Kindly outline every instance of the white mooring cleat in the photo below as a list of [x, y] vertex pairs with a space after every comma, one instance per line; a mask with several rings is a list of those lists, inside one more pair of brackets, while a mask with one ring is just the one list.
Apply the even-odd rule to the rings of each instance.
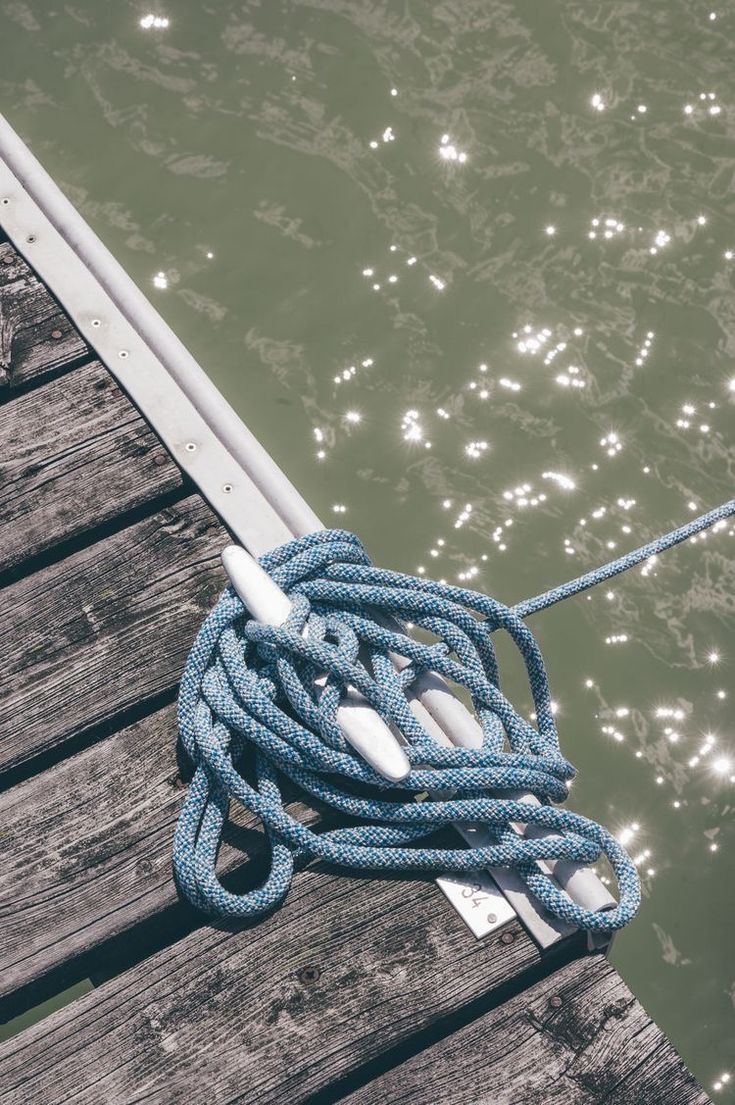
[[[374, 770], [392, 782], [400, 782], [410, 773], [410, 764], [405, 752], [385, 722], [355, 688], [347, 687], [337, 710], [336, 720], [346, 740]], [[235, 590], [254, 618], [264, 624], [278, 626], [285, 622], [292, 608], [290, 600], [252, 556], [243, 547], [232, 545], [222, 551], [222, 562]]]

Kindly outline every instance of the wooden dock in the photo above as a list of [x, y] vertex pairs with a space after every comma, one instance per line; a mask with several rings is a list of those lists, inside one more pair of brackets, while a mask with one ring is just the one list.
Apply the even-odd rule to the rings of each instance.
[[[455, 1105], [704, 1105], [709, 1099], [609, 963], [575, 935], [543, 954], [517, 920], [478, 941], [429, 879], [347, 877], [315, 864], [299, 872], [285, 905], [262, 923], [237, 930], [208, 923], [178, 900], [171, 873], [172, 834], [185, 789], [186, 766], [178, 761], [174, 705], [178, 679], [195, 632], [225, 583], [218, 555], [229, 539], [225, 528], [13, 244], [0, 238], [0, 592], [5, 659], [0, 701], [0, 1000], [2, 1020], [11, 1019], [87, 978], [96, 988], [0, 1045], [0, 1105], [130, 1105], [134, 1102], [197, 1105], [304, 1103]], [[252, 884], [261, 875], [262, 835], [250, 816], [235, 812], [220, 863], [234, 888]], [[291, 810], [316, 825], [324, 813], [293, 796]]]

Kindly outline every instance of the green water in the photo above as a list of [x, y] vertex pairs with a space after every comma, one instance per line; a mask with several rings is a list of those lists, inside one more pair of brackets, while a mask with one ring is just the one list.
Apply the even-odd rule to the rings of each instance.
[[[1, 108], [327, 523], [354, 527], [380, 563], [472, 583], [507, 601], [529, 595], [625, 550], [732, 496], [735, 323], [735, 209], [731, 196], [735, 171], [735, 13], [681, 0], [452, 0], [431, 4], [380, 0], [226, 3], [163, 0], [152, 12], [170, 25], [141, 27], [149, 7], [106, 0], [0, 0]], [[564, 750], [581, 771], [570, 804], [626, 834], [641, 866], [646, 898], [638, 919], [619, 937], [613, 956], [624, 977], [708, 1088], [735, 1065], [732, 854], [735, 745], [731, 710], [735, 636], [735, 544], [731, 525], [533, 621], [549, 665]], [[515, 668], [508, 679], [521, 708], [531, 708]], [[731, 1101], [735, 1074], [713, 1097]]]

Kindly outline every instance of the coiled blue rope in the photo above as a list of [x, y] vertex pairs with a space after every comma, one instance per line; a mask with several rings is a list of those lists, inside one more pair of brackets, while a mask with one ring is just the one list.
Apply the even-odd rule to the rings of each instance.
[[[196, 768], [174, 839], [174, 868], [180, 890], [194, 905], [212, 915], [243, 919], [257, 917], [280, 903], [287, 893], [297, 857], [316, 858], [341, 867], [379, 871], [466, 871], [499, 866], [514, 867], [548, 911], [584, 930], [613, 931], [625, 925], [639, 909], [641, 885], [634, 865], [612, 834], [592, 820], [550, 804], [564, 802], [575, 769], [561, 754], [542, 654], [524, 618], [634, 566], [735, 513], [735, 499], [667, 535], [577, 579], [510, 608], [480, 593], [373, 567], [357, 536], [343, 530], [325, 530], [288, 542], [259, 561], [293, 602], [287, 623], [277, 628], [254, 622], [231, 586], [227, 588], [199, 631], [184, 671], [178, 698], [181, 741]], [[434, 670], [468, 690], [484, 734], [484, 746], [475, 750], [439, 746], [423, 729], [408, 706], [406, 692], [419, 673]], [[411, 772], [401, 784], [388, 783], [346, 745], [335, 718], [341, 692], [350, 683], [386, 720], [399, 728], [407, 741]], [[232, 797], [261, 818], [271, 849], [271, 868], [261, 887], [241, 895], [227, 891], [216, 875], [216, 858]], [[578, 906], [536, 863], [558, 859], [591, 863], [606, 856], [618, 881], [619, 903], [610, 911], [594, 912]], [[500, 628], [508, 632], [524, 660], [536, 714], [535, 728], [519, 714], [501, 692], [491, 635]], [[283, 777], [358, 824], [319, 833], [296, 821], [285, 809], [280, 788]], [[483, 823], [491, 829], [497, 843], [468, 849], [426, 847], [420, 840], [456, 821]], [[439, 643], [427, 645], [385, 626], [386, 617], [406, 620], [431, 633]], [[247, 745], [254, 749], [253, 783], [248, 782], [236, 765]], [[542, 837], [524, 839], [511, 828], [514, 822], [530, 823], [551, 831]], [[388, 656], [391, 651], [410, 658], [411, 664], [398, 673]], [[542, 804], [534, 806], [506, 796], [520, 791], [533, 793]], [[326, 671], [330, 676], [321, 695], [314, 687], [315, 676]], [[414, 797], [426, 791], [433, 797], [417, 803]]]

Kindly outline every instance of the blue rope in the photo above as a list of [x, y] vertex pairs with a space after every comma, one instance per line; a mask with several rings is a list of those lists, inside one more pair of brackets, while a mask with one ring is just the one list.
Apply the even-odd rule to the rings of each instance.
[[[226, 589], [199, 632], [184, 670], [179, 695], [179, 725], [182, 742], [195, 767], [174, 839], [174, 869], [181, 892], [198, 908], [221, 917], [245, 919], [262, 915], [285, 898], [297, 858], [314, 858], [342, 867], [380, 871], [467, 871], [500, 866], [515, 867], [538, 900], [554, 915], [586, 930], [613, 931], [625, 925], [639, 909], [640, 885], [635, 866], [612, 834], [592, 820], [551, 804], [565, 801], [575, 770], [561, 754], [542, 653], [523, 619], [634, 566], [735, 513], [735, 499], [667, 535], [577, 579], [511, 607], [473, 591], [373, 567], [357, 536], [343, 530], [324, 530], [290, 541], [259, 561], [292, 600], [292, 614], [279, 628], [254, 622], [231, 586]], [[446, 748], [433, 741], [411, 712], [405, 692], [424, 671], [435, 671], [468, 690], [485, 737], [481, 749]], [[345, 743], [335, 717], [342, 689], [349, 684], [357, 688], [374, 708], [405, 735], [411, 772], [401, 784], [388, 783]], [[271, 868], [262, 885], [246, 894], [231, 893], [220, 882], [214, 869], [231, 797], [261, 818], [271, 849]], [[618, 881], [619, 903], [609, 911], [595, 912], [579, 907], [537, 864], [558, 859], [592, 864], [605, 855]], [[492, 635], [499, 628], [508, 632], [524, 660], [536, 715], [536, 727], [522, 717], [501, 692]], [[356, 819], [356, 826], [317, 833], [294, 818], [284, 808], [281, 788], [284, 777], [336, 811]], [[481, 822], [492, 830], [495, 842], [486, 847], [440, 848], [420, 844], [425, 837], [454, 822]], [[427, 645], [385, 626], [385, 618], [407, 620], [433, 635], [438, 643]], [[513, 822], [537, 825], [551, 832], [528, 840], [514, 832]], [[237, 766], [246, 749], [255, 752], [251, 783]], [[412, 661], [398, 673], [388, 656], [393, 651]], [[530, 805], [511, 796], [519, 791], [534, 794], [542, 804]], [[321, 695], [313, 686], [316, 675], [330, 675]]]

